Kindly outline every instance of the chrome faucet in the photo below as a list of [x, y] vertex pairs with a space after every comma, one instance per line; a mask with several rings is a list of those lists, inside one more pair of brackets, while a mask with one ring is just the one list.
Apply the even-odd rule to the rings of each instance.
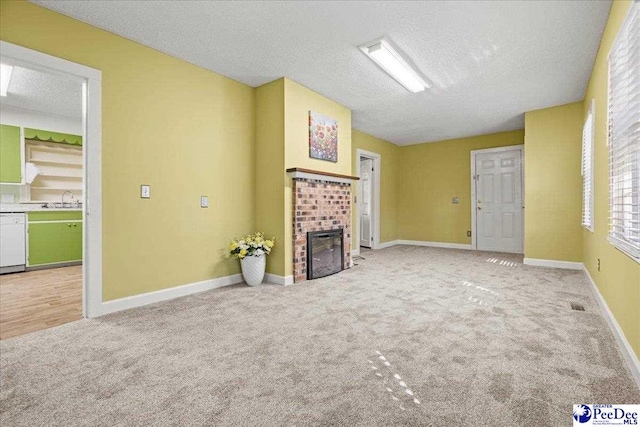
[[72, 192], [68, 190], [62, 193], [61, 199], [62, 207], [64, 207], [65, 201], [64, 203], [65, 197], [65, 196], [68, 192], [73, 200], [74, 196]]

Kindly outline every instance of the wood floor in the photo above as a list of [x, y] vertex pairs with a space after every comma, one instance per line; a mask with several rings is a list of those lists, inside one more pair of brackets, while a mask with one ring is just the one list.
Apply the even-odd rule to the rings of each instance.
[[0, 339], [4, 339], [82, 319], [82, 266], [75, 266], [10, 274], [0, 276]]

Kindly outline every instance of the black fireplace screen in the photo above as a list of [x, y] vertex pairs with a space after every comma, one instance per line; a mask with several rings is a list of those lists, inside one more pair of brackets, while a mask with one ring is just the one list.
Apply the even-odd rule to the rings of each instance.
[[323, 277], [339, 272], [343, 270], [344, 261], [343, 230], [338, 228], [338, 230], [307, 232], [307, 279], [313, 279]]

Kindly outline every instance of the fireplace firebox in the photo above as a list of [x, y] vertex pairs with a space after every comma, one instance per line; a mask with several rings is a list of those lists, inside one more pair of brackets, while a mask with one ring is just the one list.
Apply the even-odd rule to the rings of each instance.
[[343, 228], [334, 230], [316, 231], [307, 233], [307, 279], [313, 279], [327, 276], [344, 270], [344, 249]]

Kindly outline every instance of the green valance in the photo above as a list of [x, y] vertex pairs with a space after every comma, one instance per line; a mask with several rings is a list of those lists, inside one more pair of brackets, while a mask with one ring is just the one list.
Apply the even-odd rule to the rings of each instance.
[[45, 142], [49, 142], [62, 143], [72, 145], [82, 146], [82, 136], [48, 131], [36, 129], [26, 128], [24, 130], [24, 135], [25, 139], [42, 141]]

